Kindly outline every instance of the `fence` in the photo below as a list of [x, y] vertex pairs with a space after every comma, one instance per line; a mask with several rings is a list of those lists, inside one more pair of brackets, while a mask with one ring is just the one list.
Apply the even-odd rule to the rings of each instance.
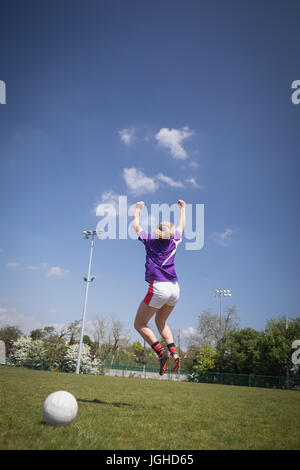
[[158, 372], [158, 367], [154, 368], [148, 367], [129, 365], [122, 365], [116, 364], [112, 365], [108, 364], [104, 367], [104, 375], [114, 376], [129, 377], [149, 379], [169, 380], [178, 381], [186, 381], [186, 374], [173, 373], [169, 370], [161, 377]]
[[[99, 375], [104, 375], [130, 377], [137, 377], [142, 378], [181, 381], [227, 385], [233, 385], [255, 387], [300, 390], [300, 376], [292, 376], [288, 377], [239, 374], [219, 372], [197, 371], [180, 370], [175, 373], [168, 371], [164, 376], [160, 376], [157, 367], [149, 367], [134, 365], [112, 364], [102, 364], [98, 371]], [[7, 365], [16, 366], [21, 366], [41, 370], [68, 372], [75, 372], [75, 366], [73, 371], [66, 368], [64, 363], [51, 360], [43, 360], [37, 361], [27, 360], [21, 363], [17, 363], [7, 360]]]
[[221, 384], [228, 385], [233, 385], [268, 388], [289, 389], [300, 390], [300, 377], [294, 376], [296, 377], [265, 376], [250, 374], [240, 374], [217, 372], [198, 371], [194, 372], [188, 373], [188, 380], [192, 382]]
[[[300, 390], [300, 376], [296, 377], [264, 376], [250, 374], [240, 374], [217, 372], [179, 370], [177, 373], [173, 374], [168, 371], [163, 378], [171, 380], [183, 380], [191, 382], [216, 384], [245, 386], [254, 387], [270, 388], [289, 389]], [[111, 375], [128, 376], [133, 375], [146, 378], [160, 378], [157, 368], [153, 368], [140, 366], [115, 364], [111, 365], [105, 365], [105, 371], [110, 370], [109, 374], [105, 373], [107, 375]]]

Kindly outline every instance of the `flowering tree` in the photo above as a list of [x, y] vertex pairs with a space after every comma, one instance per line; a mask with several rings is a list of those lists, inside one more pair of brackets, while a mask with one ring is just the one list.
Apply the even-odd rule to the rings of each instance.
[[41, 363], [45, 358], [46, 351], [44, 347], [44, 342], [41, 340], [34, 340], [29, 336], [24, 336], [13, 342], [13, 351], [10, 356], [10, 360], [13, 364], [20, 365], [24, 365], [29, 362], [36, 367], [39, 367]]
[[[101, 372], [101, 368], [102, 362], [98, 359], [92, 360], [90, 356], [90, 346], [83, 343], [82, 346], [80, 366], [80, 373], [86, 374], [99, 375]], [[74, 344], [67, 347], [67, 350], [64, 358], [63, 365], [63, 370], [66, 372], [75, 372], [77, 361], [79, 344]]]

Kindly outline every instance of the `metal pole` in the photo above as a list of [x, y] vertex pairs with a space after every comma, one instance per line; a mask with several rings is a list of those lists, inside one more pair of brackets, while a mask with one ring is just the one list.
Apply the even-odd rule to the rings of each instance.
[[79, 374], [82, 348], [83, 339], [84, 327], [85, 319], [86, 315], [87, 305], [88, 292], [90, 280], [90, 275], [92, 259], [93, 250], [94, 242], [94, 234], [93, 232], [92, 237], [90, 252], [90, 256], [89, 261], [88, 274], [86, 284], [86, 290], [85, 294], [84, 307], [81, 326], [81, 333], [79, 346], [77, 362], [76, 369], [76, 374]]
[[[286, 360], [286, 386], [288, 390], [289, 387], [289, 372], [288, 357]], [[285, 334], [286, 338], [286, 342], [287, 340], [288, 323], [288, 319], [286, 317], [286, 336]]]
[[[180, 358], [180, 333], [181, 333], [179, 328], [178, 337], [178, 355]], [[180, 369], [179, 367], [178, 373], [180, 373]]]
[[143, 364], [144, 372], [144, 378], [146, 378], [146, 343], [144, 339], [144, 366]]

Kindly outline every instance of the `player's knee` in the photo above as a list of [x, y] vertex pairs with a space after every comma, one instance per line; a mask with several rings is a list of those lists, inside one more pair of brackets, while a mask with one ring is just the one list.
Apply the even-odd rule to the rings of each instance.
[[134, 325], [134, 327], [139, 333], [145, 325], [146, 327], [147, 325], [140, 322], [136, 320], [135, 320]]

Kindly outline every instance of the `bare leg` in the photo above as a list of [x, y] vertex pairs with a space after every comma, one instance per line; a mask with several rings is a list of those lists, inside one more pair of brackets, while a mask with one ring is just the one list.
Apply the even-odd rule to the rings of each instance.
[[135, 328], [140, 334], [143, 338], [150, 346], [156, 342], [157, 342], [157, 338], [152, 331], [147, 325], [151, 318], [157, 310], [157, 308], [151, 307], [146, 304], [142, 301], [138, 309], [135, 320], [134, 325]]
[[159, 332], [166, 343], [167, 344], [173, 343], [174, 339], [171, 331], [169, 327], [166, 323], [166, 321], [168, 317], [172, 311], [174, 307], [175, 306], [170, 306], [165, 304], [165, 305], [160, 308], [157, 313], [155, 319], [157, 327], [159, 331]]

